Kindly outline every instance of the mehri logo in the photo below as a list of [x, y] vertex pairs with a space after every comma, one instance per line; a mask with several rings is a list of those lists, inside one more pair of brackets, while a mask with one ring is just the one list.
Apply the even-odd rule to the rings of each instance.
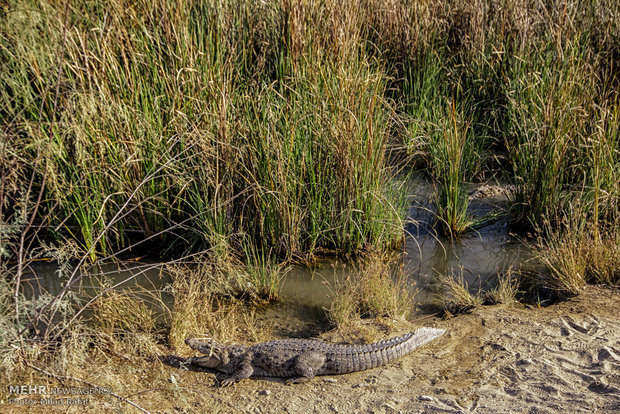
[[38, 386], [34, 385], [8, 385], [9, 394], [32, 395], [47, 395], [47, 386], [39, 385]]

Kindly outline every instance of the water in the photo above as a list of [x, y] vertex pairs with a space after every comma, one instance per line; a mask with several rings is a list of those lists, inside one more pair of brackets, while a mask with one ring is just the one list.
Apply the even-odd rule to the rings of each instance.
[[[408, 215], [415, 221], [406, 230], [411, 234], [406, 240], [404, 259], [407, 272], [423, 293], [419, 298], [422, 303], [429, 302], [439, 289], [438, 274], [461, 276], [472, 292], [488, 290], [497, 284], [497, 276], [505, 273], [511, 268], [518, 270], [531, 256], [530, 250], [516, 237], [510, 233], [509, 215], [504, 214], [485, 225], [462, 235], [455, 240], [436, 234], [433, 226], [435, 219], [434, 209], [431, 202], [433, 191], [431, 185], [418, 186], [419, 190], [414, 197], [414, 203]], [[472, 185], [468, 194], [472, 196], [467, 213], [474, 218], [482, 218], [491, 213], [505, 211], [508, 206], [508, 200], [505, 188], [500, 186]]]
[[[467, 233], [454, 240], [437, 234], [434, 228], [435, 220], [434, 206], [432, 202], [434, 191], [432, 185], [419, 181], [415, 186], [417, 192], [412, 195], [412, 205], [408, 215], [411, 222], [406, 227], [407, 237], [403, 251], [399, 253], [394, 268], [394, 274], [399, 273], [401, 265], [412, 292], [417, 291], [416, 302], [421, 305], [432, 304], [440, 293], [439, 274], [461, 276], [472, 293], [488, 290], [497, 284], [497, 274], [504, 274], [510, 267], [517, 271], [530, 256], [530, 251], [515, 237], [511, 235], [508, 216], [504, 215], [475, 230]], [[334, 282], [355, 274], [355, 267], [343, 265], [333, 261], [328, 261], [312, 270], [302, 267], [295, 267], [285, 280], [282, 286], [283, 296], [300, 304], [325, 306], [329, 306], [330, 288]], [[472, 185], [469, 192], [473, 196], [467, 213], [476, 218], [507, 208], [508, 202], [507, 196], [502, 187]]]
[[[530, 257], [529, 250], [510, 234], [510, 228], [507, 217], [500, 218], [474, 231], [469, 232], [454, 240], [438, 235], [434, 229], [435, 216], [432, 202], [434, 190], [430, 184], [417, 182], [409, 213], [410, 223], [405, 227], [408, 235], [403, 250], [395, 255], [394, 274], [404, 274], [408, 285], [412, 292], [416, 291], [416, 302], [421, 305], [433, 303], [440, 293], [439, 274], [461, 275], [472, 292], [489, 289], [497, 283], [497, 275], [507, 271], [510, 267], [517, 269]], [[299, 266], [292, 267], [283, 279], [280, 290], [281, 301], [274, 306], [264, 309], [260, 317], [274, 320], [276, 325], [289, 334], [300, 336], [316, 333], [325, 323], [324, 308], [329, 307], [332, 290], [337, 281], [356, 277], [357, 266], [332, 260], [321, 262], [314, 270]], [[173, 305], [173, 296], [160, 291], [172, 281], [158, 263], [145, 263], [141, 262], [121, 265], [107, 265], [92, 269], [73, 289], [87, 298], [95, 295], [103, 286], [118, 290], [140, 287], [146, 299], [148, 292], [159, 292], [166, 306]], [[54, 265], [40, 263], [33, 265], [32, 270], [23, 280], [24, 292], [28, 297], [39, 296], [42, 292], [57, 293], [67, 284], [67, 277], [59, 277], [58, 268]], [[475, 185], [470, 190], [473, 196], [468, 213], [476, 218], [507, 207], [507, 198], [498, 187]]]
[[[118, 290], [140, 287], [144, 292], [160, 290], [164, 286], [172, 281], [168, 274], [162, 271], [161, 263], [154, 262], [128, 262], [130, 263], [108, 264], [94, 267], [85, 270], [85, 275], [76, 278], [77, 282], [72, 286], [71, 290], [85, 297], [91, 297], [100, 292], [102, 287]], [[34, 262], [25, 273], [22, 282], [22, 290], [26, 297], [37, 297], [46, 292], [52, 295], [58, 294], [67, 285], [72, 272], [61, 272], [57, 265], [49, 262]], [[163, 292], [164, 297], [168, 300], [172, 300], [172, 296]]]

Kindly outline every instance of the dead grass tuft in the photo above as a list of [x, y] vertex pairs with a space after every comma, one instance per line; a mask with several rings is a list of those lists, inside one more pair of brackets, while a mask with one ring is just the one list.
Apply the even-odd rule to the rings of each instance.
[[95, 346], [112, 353], [130, 358], [139, 357], [154, 357], [160, 355], [162, 351], [160, 343], [161, 339], [156, 328], [158, 319], [153, 307], [148, 305], [135, 291], [126, 290], [121, 292], [113, 291], [107, 292], [95, 301], [92, 308], [93, 313], [92, 328], [88, 330], [91, 334]]
[[175, 299], [170, 318], [170, 329], [168, 337], [170, 346], [173, 351], [188, 351], [184, 341], [187, 337], [205, 335], [215, 338], [219, 341], [225, 341], [242, 337], [257, 340], [260, 336], [256, 326], [256, 306], [235, 294], [239, 292], [240, 280], [236, 279], [225, 282], [205, 263], [194, 267], [184, 266], [170, 266], [169, 270], [173, 280], [171, 289]]
[[441, 274], [438, 276], [440, 281], [442, 294], [441, 298], [444, 308], [452, 313], [461, 313], [473, 307], [479, 306], [483, 303], [484, 299], [481, 292], [471, 293], [468, 285], [463, 276], [463, 269], [461, 268], [458, 275], [452, 274]]
[[337, 282], [332, 288], [332, 303], [327, 312], [331, 323], [341, 329], [356, 323], [363, 318], [378, 318], [385, 317], [393, 319], [406, 319], [415, 307], [414, 294], [408, 289], [406, 277], [401, 268], [393, 272], [392, 261], [387, 255], [374, 254], [369, 255], [363, 259], [356, 270], [342, 281]]
[[546, 286], [563, 295], [569, 295], [578, 294], [589, 283], [619, 284], [620, 280], [620, 230], [618, 226], [599, 228], [591, 225], [577, 215], [571, 215], [570, 218], [565, 218], [560, 229], [554, 229], [547, 223], [540, 233], [538, 241], [534, 248], [538, 260], [546, 266], [547, 270], [543, 275], [543, 282]]
[[509, 268], [505, 273], [498, 275], [497, 285], [489, 290], [485, 295], [485, 303], [494, 304], [505, 304], [512, 303], [517, 301], [517, 294], [519, 293], [520, 281], [520, 273]]

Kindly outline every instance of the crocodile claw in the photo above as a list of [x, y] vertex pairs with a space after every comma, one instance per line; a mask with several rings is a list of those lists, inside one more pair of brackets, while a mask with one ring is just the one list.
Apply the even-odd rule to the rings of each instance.
[[235, 380], [231, 377], [225, 379], [220, 382], [220, 387], [226, 387], [230, 386], [235, 383]]

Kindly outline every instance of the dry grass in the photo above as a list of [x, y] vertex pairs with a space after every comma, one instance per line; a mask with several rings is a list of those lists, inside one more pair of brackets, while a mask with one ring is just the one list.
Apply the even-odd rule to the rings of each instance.
[[[256, 322], [257, 305], [239, 287], [251, 292], [251, 285], [240, 286], [238, 278], [229, 275], [227, 284], [222, 282], [222, 274], [214, 271], [214, 262], [188, 265], [170, 265], [166, 270], [172, 277], [172, 284], [163, 290], [147, 290], [141, 287], [112, 290], [105, 286], [100, 287], [101, 293], [87, 308], [82, 317], [73, 320], [60, 341], [31, 340], [25, 335], [23, 344], [6, 342], [16, 334], [13, 330], [0, 340], [0, 362], [6, 378], [13, 383], [20, 383], [55, 386], [93, 386], [110, 388], [116, 396], [91, 397], [89, 405], [94, 409], [107, 410], [130, 405], [126, 402], [119, 403], [118, 396], [128, 396], [128, 400], [144, 407], [150, 406], [150, 400], [132, 396], [137, 392], [157, 389], [157, 394], [175, 399], [175, 407], [192, 406], [186, 394], [180, 401], [175, 397], [179, 392], [178, 384], [160, 359], [172, 354], [185, 355], [191, 351], [183, 342], [187, 336], [209, 336], [221, 341], [262, 341], [268, 330]], [[57, 313], [61, 321], [70, 320], [77, 307], [66, 298], [61, 307], [70, 313]], [[10, 309], [3, 309], [0, 327], [11, 326], [12, 321], [3, 319], [10, 315]], [[12, 298], [11, 289], [3, 289], [0, 298]], [[170, 294], [174, 301], [172, 306], [163, 299]], [[30, 302], [23, 300], [24, 309]], [[1, 304], [10, 301], [0, 300]]]
[[521, 277], [519, 272], [510, 268], [504, 273], [498, 275], [497, 285], [485, 293], [485, 303], [496, 304], [509, 304], [517, 301], [517, 296], [519, 293]]
[[256, 302], [248, 301], [247, 292], [252, 293], [250, 282], [243, 283], [240, 278], [216, 271], [214, 267], [206, 264], [199, 264], [195, 266], [172, 266], [168, 268], [173, 280], [171, 287], [171, 292], [174, 297], [174, 304], [170, 317], [170, 328], [168, 338], [169, 346], [176, 352], [188, 350], [183, 340], [191, 336], [207, 336], [222, 341], [227, 341], [235, 339], [258, 340], [262, 337], [256, 323]]
[[127, 290], [122, 292], [110, 291], [97, 299], [92, 305], [93, 323], [89, 325], [94, 346], [117, 355], [122, 355], [129, 359], [140, 357], [155, 357], [162, 354], [162, 331], [157, 332], [158, 324], [160, 329], [162, 324], [152, 306], [145, 303], [145, 298], [140, 296], [137, 292]]
[[453, 313], [459, 313], [472, 307], [480, 306], [484, 301], [483, 295], [480, 291], [475, 294], [471, 293], [468, 285], [463, 276], [463, 269], [460, 269], [460, 271], [457, 275], [451, 274], [442, 274], [438, 275], [441, 286], [441, 299], [444, 309], [448, 310]]
[[620, 280], [620, 231], [617, 225], [610, 228], [597, 228], [585, 222], [577, 216], [572, 216], [564, 220], [560, 230], [556, 230], [547, 225], [541, 234], [535, 247], [536, 257], [549, 269], [543, 275], [543, 283], [549, 288], [561, 294], [568, 295], [577, 294], [589, 283], [618, 284]]
[[341, 330], [356, 324], [363, 318], [375, 318], [406, 319], [415, 308], [414, 293], [411, 292], [405, 275], [401, 269], [397, 269], [395, 274], [392, 266], [394, 261], [385, 255], [371, 254], [361, 260], [354, 272], [332, 286], [332, 302], [327, 312], [330, 322]]
[[441, 287], [440, 301], [444, 310], [454, 314], [461, 313], [471, 308], [486, 304], [490, 305], [499, 304], [510, 304], [518, 301], [517, 297], [520, 292], [521, 286], [521, 273], [510, 268], [504, 273], [497, 276], [497, 284], [484, 291], [481, 286], [477, 292], [472, 292], [468, 284], [463, 278], [462, 268], [458, 274], [444, 274], [439, 276]]

